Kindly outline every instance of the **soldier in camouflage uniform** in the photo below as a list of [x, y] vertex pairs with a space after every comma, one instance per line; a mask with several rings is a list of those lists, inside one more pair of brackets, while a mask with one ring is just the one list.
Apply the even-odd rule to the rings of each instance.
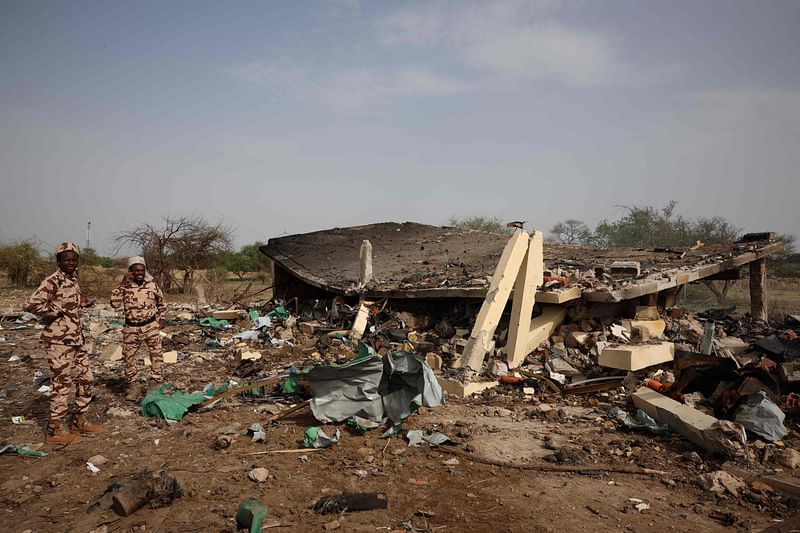
[[[46, 444], [74, 444], [82, 441], [78, 433], [98, 433], [103, 431], [102, 427], [90, 423], [85, 418], [92, 396], [93, 377], [87, 352], [84, 348], [84, 338], [82, 330], [82, 309], [95, 303], [82, 295], [77, 281], [76, 272], [79, 261], [79, 249], [74, 243], [63, 243], [57, 247], [56, 254], [59, 270], [45, 279], [30, 298], [26, 306], [27, 311], [41, 316], [45, 325], [40, 337], [46, 348], [47, 359], [51, 374], [50, 411], [46, 434]], [[69, 431], [61, 426], [68, 409], [68, 398], [73, 381], [77, 385], [73, 417], [76, 431]]]
[[112, 292], [111, 304], [114, 309], [123, 312], [125, 321], [123, 332], [123, 355], [125, 367], [125, 374], [128, 384], [128, 392], [125, 399], [136, 402], [141, 394], [141, 388], [137, 379], [138, 367], [135, 355], [143, 343], [147, 347], [152, 365], [151, 378], [156, 382], [160, 382], [162, 378], [163, 353], [161, 343], [160, 329], [164, 327], [164, 316], [166, 309], [162, 292], [147, 272], [144, 257], [133, 257], [128, 260], [128, 270], [120, 285]]

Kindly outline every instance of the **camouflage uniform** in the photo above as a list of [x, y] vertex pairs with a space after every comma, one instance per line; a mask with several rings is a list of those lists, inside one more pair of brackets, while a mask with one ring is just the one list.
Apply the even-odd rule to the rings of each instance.
[[[60, 270], [45, 279], [30, 298], [26, 306], [27, 311], [41, 316], [45, 325], [40, 338], [46, 347], [47, 358], [51, 374], [50, 411], [50, 425], [56, 422], [60, 423], [67, 413], [68, 398], [72, 383], [76, 383], [75, 415], [85, 415], [91, 400], [93, 377], [87, 353], [83, 346], [84, 340], [82, 329], [82, 294], [75, 275], [69, 276]], [[70, 243], [64, 243], [58, 249], [58, 253], [65, 251], [77, 251], [77, 246]]]
[[125, 363], [125, 375], [129, 385], [137, 381], [138, 367], [135, 356], [142, 343], [147, 346], [152, 366], [151, 375], [155, 381], [162, 381], [162, 375], [161, 371], [163, 360], [159, 322], [163, 319], [166, 309], [162, 293], [154, 281], [145, 280], [143, 284], [139, 285], [133, 281], [126, 281], [114, 290], [111, 297], [111, 304], [114, 309], [124, 312], [125, 324], [123, 331], [123, 355]]

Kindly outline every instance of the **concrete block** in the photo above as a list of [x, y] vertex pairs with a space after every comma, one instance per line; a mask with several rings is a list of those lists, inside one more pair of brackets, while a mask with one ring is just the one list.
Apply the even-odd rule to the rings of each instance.
[[617, 278], [638, 277], [640, 274], [641, 266], [638, 261], [618, 261], [613, 263], [609, 267], [609, 272], [611, 276]]
[[631, 327], [634, 328], [638, 327], [647, 329], [650, 337], [662, 337], [666, 328], [666, 324], [664, 320], [659, 319], [655, 320], [631, 320]]
[[166, 364], [172, 364], [177, 363], [178, 352], [173, 350], [173, 351], [164, 352], [163, 355], [163, 362]]
[[730, 337], [723, 337], [716, 339], [734, 355], [738, 355], [745, 352], [750, 348], [750, 344], [737, 337], [728, 336]]
[[543, 283], [543, 239], [541, 231], [536, 231], [529, 240], [529, 246], [519, 271], [515, 284], [507, 346], [508, 362], [509, 367], [514, 368], [523, 363], [528, 352], [526, 349], [536, 292], [536, 288]]
[[636, 306], [635, 311], [635, 316], [636, 320], [659, 320], [659, 315], [657, 307], [653, 306]]
[[258, 360], [263, 356], [259, 352], [255, 351], [241, 350], [237, 350], [235, 359], [237, 363], [243, 360]]
[[462, 398], [466, 397], [471, 395], [494, 387], [499, 385], [499, 381], [474, 382], [466, 384], [441, 377], [437, 377], [438, 383], [447, 394]]
[[442, 358], [438, 354], [430, 352], [425, 357], [425, 361], [428, 366], [435, 372], [441, 371], [442, 365]]
[[648, 344], [630, 345], [607, 347], [601, 351], [597, 362], [602, 366], [624, 370], [633, 371], [673, 360], [675, 351], [674, 344], [670, 342], [662, 342], [658, 344]]
[[242, 310], [225, 310], [223, 311], [216, 311], [212, 312], [212, 318], [219, 320], [234, 320], [246, 317], [246, 312]]
[[104, 361], [117, 361], [122, 360], [122, 346], [118, 344], [110, 344], [104, 348], [99, 358]]

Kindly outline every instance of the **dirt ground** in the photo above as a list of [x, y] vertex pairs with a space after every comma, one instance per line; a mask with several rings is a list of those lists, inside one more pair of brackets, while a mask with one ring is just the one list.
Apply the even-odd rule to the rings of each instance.
[[[0, 455], [0, 504], [5, 524], [0, 530], [13, 532], [66, 531], [235, 531], [235, 513], [241, 500], [254, 496], [270, 508], [264, 531], [632, 531], [757, 531], [796, 514], [798, 501], [752, 487], [734, 495], [716, 496], [697, 485], [698, 474], [719, 470], [721, 462], [678, 437], [623, 432], [605, 415], [611, 406], [627, 407], [626, 396], [611, 392], [577, 397], [527, 396], [510, 388], [497, 388], [471, 400], [448, 400], [447, 405], [410, 417], [403, 429], [435, 428], [462, 442], [474, 456], [509, 464], [503, 467], [486, 465], [427, 447], [410, 448], [402, 436], [384, 440], [377, 429], [362, 435], [343, 425], [341, 442], [323, 451], [254, 455], [250, 453], [301, 448], [304, 429], [317, 424], [307, 409], [267, 428], [267, 443], [253, 443], [248, 436], [236, 436], [230, 446], [219, 451], [213, 446], [217, 437], [233, 426], [242, 431], [256, 421], [267, 427], [267, 417], [292, 405], [229, 399], [210, 411], [190, 413], [175, 425], [139, 416], [137, 405], [123, 400], [121, 365], [93, 358], [96, 384], [90, 419], [107, 427], [107, 432], [65, 449], [42, 445], [49, 398], [38, 391], [34, 374], [48, 371], [34, 322], [19, 325], [7, 320], [0, 327], [0, 431], [3, 443], [27, 444], [49, 453], [45, 458], [28, 458], [8, 453]], [[131, 479], [144, 471], [164, 470], [178, 480], [185, 494], [164, 508], [144, 508], [124, 519], [109, 511], [86, 512], [112, 483]], [[183, 391], [201, 390], [207, 383], [241, 382], [233, 355], [221, 349], [182, 356], [176, 364], [166, 365], [165, 377]], [[349, 491], [374, 491], [387, 493], [388, 509], [322, 516], [309, 508], [318, 497]], [[264, 347], [262, 367], [275, 372], [305, 363], [303, 350]], [[513, 464], [552, 464], [543, 460], [557, 451], [564, 463], [599, 467], [587, 474], [522, 470]], [[602, 472], [602, 465], [646, 467], [667, 472], [662, 475], [639, 475]], [[0, 290], [0, 309], [19, 308], [29, 291]], [[246, 474], [256, 466], [270, 470], [265, 483], [252, 482]], [[165, 332], [195, 335], [196, 326], [173, 323]], [[86, 460], [99, 454], [107, 459], [95, 475], [87, 469]], [[800, 441], [794, 427], [784, 445], [797, 448]], [[12, 424], [11, 416], [26, 416], [33, 424]], [[636, 510], [639, 499], [650, 509]]]

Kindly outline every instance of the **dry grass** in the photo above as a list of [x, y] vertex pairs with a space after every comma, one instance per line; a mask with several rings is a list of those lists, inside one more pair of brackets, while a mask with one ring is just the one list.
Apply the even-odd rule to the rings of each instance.
[[[767, 293], [769, 314], [771, 319], [782, 320], [786, 314], [800, 314], [800, 279], [794, 278], [770, 278], [768, 282], [768, 289]], [[704, 285], [692, 284], [687, 287], [685, 294], [681, 292], [680, 305], [692, 311], [700, 311], [710, 308], [719, 307], [713, 295]], [[741, 316], [750, 311], [749, 279], [736, 280], [728, 293], [729, 304], [736, 304], [735, 314]]]

